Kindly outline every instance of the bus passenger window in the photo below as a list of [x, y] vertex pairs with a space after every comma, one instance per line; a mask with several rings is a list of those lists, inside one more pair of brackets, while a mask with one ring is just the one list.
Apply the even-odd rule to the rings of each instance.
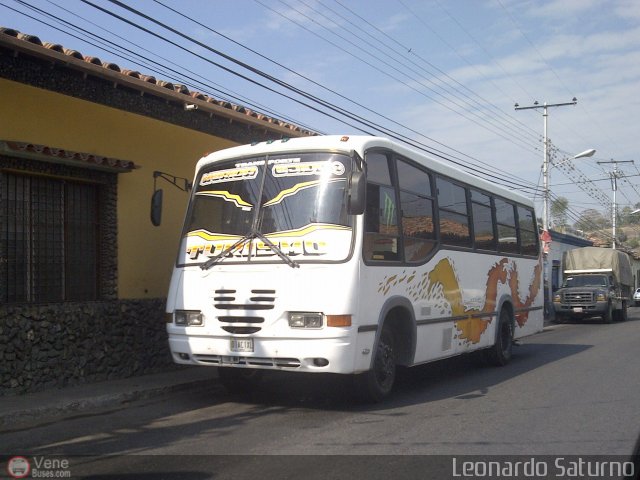
[[405, 262], [415, 263], [424, 261], [430, 256], [436, 245], [434, 223], [433, 202], [431, 194], [430, 174], [403, 161], [398, 161], [397, 166], [399, 182], [402, 226], [404, 254]]
[[489, 196], [472, 189], [471, 194], [473, 220], [474, 240], [475, 248], [485, 250], [495, 251], [497, 248], [492, 215], [491, 200]]
[[537, 256], [539, 252], [539, 238], [536, 232], [537, 229], [535, 223], [535, 219], [533, 210], [519, 205], [517, 208], [518, 214], [518, 226], [520, 231], [521, 247], [521, 254], [526, 255]]
[[437, 177], [437, 193], [439, 212], [440, 237], [443, 244], [461, 247], [471, 247], [471, 239], [469, 225], [469, 217], [466, 200], [466, 193], [464, 188], [440, 177]]
[[395, 190], [391, 187], [391, 183], [387, 157], [379, 152], [366, 155], [367, 173], [367, 202], [365, 215], [364, 260], [377, 261], [398, 261], [400, 257], [398, 248], [399, 242], [398, 213]]
[[496, 216], [498, 227], [498, 249], [500, 252], [513, 253], [519, 253], [518, 242], [515, 219], [514, 207], [515, 206], [505, 201], [497, 198], [495, 200]]

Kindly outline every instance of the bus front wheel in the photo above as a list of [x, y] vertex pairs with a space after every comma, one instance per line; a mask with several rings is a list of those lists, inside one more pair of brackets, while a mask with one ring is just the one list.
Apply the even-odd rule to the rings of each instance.
[[391, 393], [396, 377], [396, 363], [397, 353], [395, 349], [395, 337], [391, 328], [384, 326], [381, 332], [375, 351], [375, 355], [370, 370], [355, 377], [356, 394], [365, 402], [374, 403], [382, 401]]

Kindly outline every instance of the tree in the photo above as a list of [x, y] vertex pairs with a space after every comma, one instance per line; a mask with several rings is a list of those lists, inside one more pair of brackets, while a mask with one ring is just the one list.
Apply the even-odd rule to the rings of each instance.
[[600, 212], [594, 209], [585, 209], [580, 215], [579, 219], [575, 222], [574, 227], [579, 230], [589, 232], [606, 228], [609, 226], [609, 222], [605, 216]]

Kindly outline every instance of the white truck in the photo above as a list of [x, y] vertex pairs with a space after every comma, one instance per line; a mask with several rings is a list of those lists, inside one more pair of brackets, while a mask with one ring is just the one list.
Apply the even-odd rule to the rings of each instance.
[[606, 324], [615, 321], [626, 321], [627, 313], [633, 283], [633, 279], [630, 261], [627, 254], [618, 250], [595, 247], [585, 247], [566, 251], [563, 256], [564, 275], [562, 287], [554, 293], [553, 300], [556, 323], [562, 323], [570, 319], [580, 319], [589, 317], [600, 316]]

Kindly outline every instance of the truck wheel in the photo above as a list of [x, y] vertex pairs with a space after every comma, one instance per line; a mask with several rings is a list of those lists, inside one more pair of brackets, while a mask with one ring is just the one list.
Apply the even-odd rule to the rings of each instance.
[[244, 368], [222, 367], [218, 369], [219, 380], [229, 393], [245, 393], [254, 389], [261, 382], [264, 373], [263, 370]]
[[395, 381], [396, 373], [396, 364], [395, 337], [393, 331], [385, 325], [382, 330], [375, 351], [375, 355], [372, 366], [370, 370], [355, 377], [355, 383], [356, 393], [361, 400], [368, 403], [375, 403], [380, 402], [386, 398], [391, 392]]
[[611, 303], [609, 303], [605, 312], [602, 316], [603, 321], [608, 324], [611, 324], [613, 321], [613, 309]]
[[497, 327], [496, 340], [494, 345], [490, 348], [483, 351], [485, 361], [490, 364], [496, 366], [504, 366], [511, 360], [513, 344], [513, 324], [509, 311], [503, 308], [500, 313]]
[[553, 320], [553, 323], [560, 324], [566, 323], [566, 318], [564, 315], [560, 314], [556, 314]]

